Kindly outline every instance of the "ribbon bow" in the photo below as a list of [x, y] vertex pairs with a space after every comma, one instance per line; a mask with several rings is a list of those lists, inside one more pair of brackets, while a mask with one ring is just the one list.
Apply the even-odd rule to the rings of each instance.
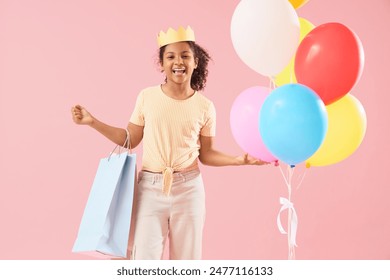
[[[283, 197], [280, 197], [280, 204], [282, 205], [277, 218], [277, 223], [279, 230], [282, 234], [287, 234], [287, 233], [284, 229], [281, 223], [281, 217], [280, 219], [281, 214], [284, 210], [289, 209], [289, 215], [288, 217], [289, 221], [288, 223], [290, 228], [289, 233], [288, 240], [289, 246], [290, 248], [295, 247], [297, 247], [296, 240], [297, 228], [298, 224], [298, 220], [296, 212], [292, 202], [288, 199]], [[290, 216], [290, 212], [291, 210], [291, 214]]]

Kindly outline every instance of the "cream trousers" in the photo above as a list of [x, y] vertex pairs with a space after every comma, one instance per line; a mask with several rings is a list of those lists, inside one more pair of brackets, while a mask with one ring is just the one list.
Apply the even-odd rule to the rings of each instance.
[[186, 172], [173, 173], [173, 182], [169, 196], [163, 193], [163, 175], [159, 174], [142, 171], [139, 173], [137, 194], [134, 217], [134, 241], [131, 250], [131, 258], [141, 260], [158, 260], [162, 258], [167, 237], [169, 240], [169, 258], [172, 260], [194, 260], [201, 259], [202, 247], [202, 238], [205, 215], [205, 195], [202, 177], [199, 170], [194, 170]]

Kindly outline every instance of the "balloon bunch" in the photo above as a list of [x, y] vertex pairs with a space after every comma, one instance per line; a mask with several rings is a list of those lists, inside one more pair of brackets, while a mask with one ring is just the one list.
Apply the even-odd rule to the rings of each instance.
[[[235, 51], [244, 63], [259, 74], [269, 77], [271, 82], [269, 87], [257, 86], [246, 89], [236, 98], [231, 108], [230, 121], [232, 133], [239, 146], [248, 153], [265, 161], [286, 163], [289, 169], [286, 175], [282, 172], [289, 191], [289, 199], [281, 198], [282, 210], [289, 209], [289, 258], [293, 258], [297, 223], [296, 213], [291, 202], [291, 178], [296, 164], [306, 162], [306, 167], [330, 165], [342, 161], [353, 153], [362, 142], [366, 129], [366, 115], [363, 107], [356, 97], [350, 93], [362, 74], [364, 63], [364, 54], [362, 44], [354, 32], [341, 23], [326, 23], [316, 27], [306, 19], [298, 17], [295, 9], [305, 4], [309, 0], [241, 0], [234, 11], [231, 22], [231, 38]], [[285, 233], [280, 224], [280, 212], [277, 223], [281, 232]]]
[[234, 48], [243, 62], [259, 74], [269, 77], [276, 87], [272, 89], [259, 86], [246, 89], [235, 100], [231, 110], [230, 123], [234, 138], [241, 148], [253, 156], [269, 161], [281, 161], [293, 166], [305, 161], [307, 166], [320, 166], [334, 164], [350, 156], [362, 142], [366, 129], [366, 117], [364, 109], [359, 100], [350, 93], [362, 74], [364, 62], [364, 54], [362, 44], [354, 32], [341, 23], [326, 23], [316, 27], [306, 19], [298, 17], [295, 9], [305, 4], [309, 0], [241, 0], [237, 6], [232, 17], [231, 26], [231, 36]]

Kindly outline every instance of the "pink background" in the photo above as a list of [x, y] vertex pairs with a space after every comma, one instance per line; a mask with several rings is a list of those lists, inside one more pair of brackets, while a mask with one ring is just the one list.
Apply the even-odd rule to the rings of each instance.
[[[130, 116], [136, 96], [142, 88], [162, 82], [163, 78], [156, 65], [156, 34], [167, 27], [190, 24], [196, 32], [198, 42], [210, 51], [213, 58], [210, 68], [210, 75], [205, 94], [215, 102], [218, 116], [216, 144], [220, 150], [233, 154], [243, 153], [233, 139], [229, 123], [230, 108], [235, 97], [245, 89], [257, 85], [268, 86], [268, 79], [254, 72], [240, 61], [233, 48], [230, 37], [230, 20], [238, 1], [185, 1], [167, 0], [163, 1], [43, 0], [30, 1], [16, 0], [0, 0], [0, 7], [0, 222], [0, 259], [82, 259], [86, 257], [71, 252], [81, 217], [99, 159], [107, 155], [114, 145], [91, 129], [74, 125], [71, 120], [70, 107], [78, 103], [84, 105], [97, 117], [110, 124], [125, 127]], [[352, 92], [361, 102], [366, 110], [368, 123], [366, 136], [360, 148], [348, 159], [332, 166], [309, 169], [301, 187], [292, 193], [299, 220], [296, 255], [297, 259], [390, 259], [390, 190], [388, 166], [390, 136], [388, 123], [390, 119], [388, 82], [390, 59], [390, 1], [386, 0], [325, 0], [312, 0], [297, 10], [298, 15], [307, 19], [315, 25], [334, 21], [342, 23], [356, 32], [363, 44], [366, 60], [363, 76]], [[287, 196], [287, 190], [279, 170], [273, 166], [261, 167], [226, 167], [218, 168], [202, 166], [207, 191], [207, 217], [204, 242], [204, 259], [287, 259], [287, 238], [277, 230], [276, 219], [279, 208], [279, 196]], [[135, 150], [141, 156], [141, 146]]]

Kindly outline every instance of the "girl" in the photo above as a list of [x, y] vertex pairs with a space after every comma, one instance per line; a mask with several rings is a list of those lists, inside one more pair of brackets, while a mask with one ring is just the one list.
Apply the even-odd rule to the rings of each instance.
[[[131, 254], [131, 259], [162, 259], [165, 241], [169, 237], [169, 247], [170, 259], [201, 259], [203, 229], [205, 214], [205, 199], [203, 182], [198, 165], [198, 160], [205, 165], [217, 166], [238, 165], [262, 165], [267, 163], [247, 155], [241, 156], [230, 156], [215, 149], [213, 145], [214, 140], [216, 115], [213, 103], [199, 92], [204, 89], [208, 72], [207, 68], [210, 56], [204, 49], [195, 43], [195, 37], [191, 28], [181, 27], [177, 30], [169, 29], [167, 33], [161, 32], [158, 37], [159, 51], [159, 63], [166, 76], [165, 83], [145, 89], [139, 94], [127, 128], [130, 135], [131, 147], [135, 147], [143, 140], [143, 152], [142, 169], [139, 174], [134, 216], [135, 230]], [[126, 130], [105, 124], [93, 116], [83, 106], [77, 105], [72, 108], [73, 121], [77, 124], [89, 125], [118, 145], [122, 145], [126, 138]]]

